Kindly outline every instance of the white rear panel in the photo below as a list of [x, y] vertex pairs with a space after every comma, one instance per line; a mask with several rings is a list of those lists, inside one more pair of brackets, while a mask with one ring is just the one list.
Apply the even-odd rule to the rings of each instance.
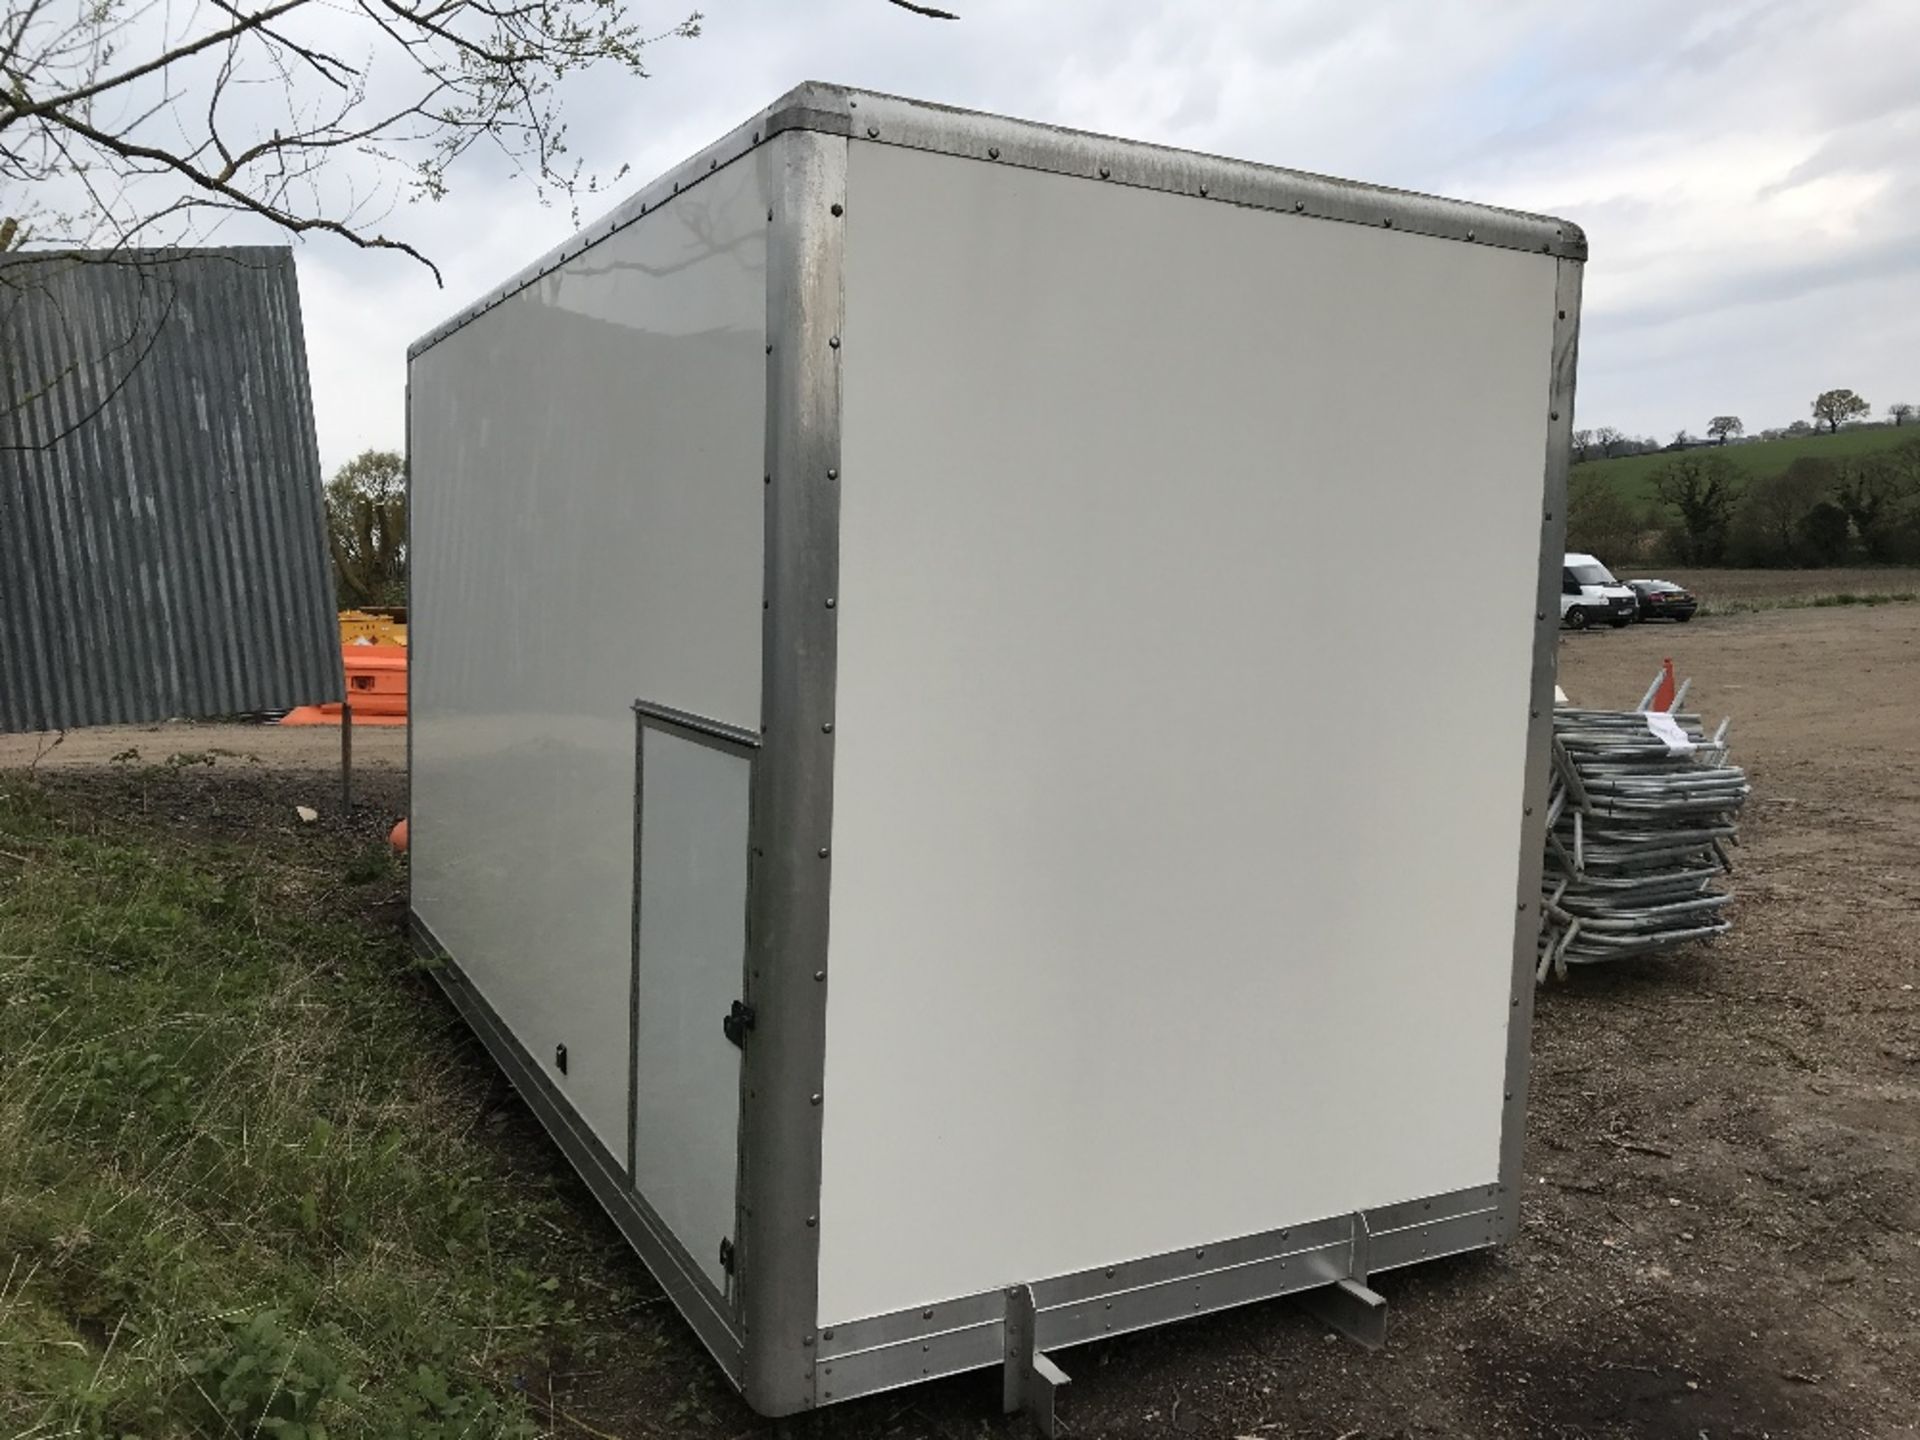
[[[617, 1159], [627, 1159], [636, 697], [745, 728], [759, 729], [765, 377], [765, 155], [756, 152], [605, 240], [426, 350], [411, 364], [413, 907]], [[565, 1075], [552, 1065], [556, 1044], [569, 1049]]]
[[850, 162], [832, 901], [819, 1320], [828, 1324], [1497, 1179], [1556, 269], [1552, 258], [1307, 219], [856, 142]]

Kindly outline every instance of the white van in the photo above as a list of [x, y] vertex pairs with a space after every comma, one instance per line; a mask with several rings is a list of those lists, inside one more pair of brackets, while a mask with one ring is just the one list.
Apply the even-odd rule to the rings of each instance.
[[1633, 622], [1637, 615], [1637, 600], [1633, 591], [1621, 583], [1592, 554], [1566, 553], [1563, 557], [1561, 615], [1563, 624], [1575, 629], [1583, 629], [1590, 623], [1605, 620], [1618, 628]]

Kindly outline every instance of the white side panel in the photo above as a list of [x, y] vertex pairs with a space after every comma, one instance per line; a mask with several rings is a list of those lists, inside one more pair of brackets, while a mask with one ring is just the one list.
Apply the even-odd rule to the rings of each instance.
[[723, 1034], [721, 1020], [742, 994], [747, 894], [751, 763], [743, 756], [648, 727], [642, 733], [641, 852], [634, 1078], [635, 1108], [633, 1178], [639, 1190], [719, 1290], [729, 1285], [718, 1258], [720, 1240], [733, 1236], [737, 1183], [741, 1053]]
[[[604, 241], [425, 351], [411, 365], [413, 905], [484, 996], [618, 1160], [627, 1158], [636, 697], [757, 731], [759, 712], [765, 378], [765, 154], [755, 152]], [[552, 1068], [556, 1044], [568, 1046], [568, 1072]]]
[[832, 1323], [1497, 1180], [1554, 304], [1554, 260], [855, 142], [850, 164], [831, 941], [819, 1320]]

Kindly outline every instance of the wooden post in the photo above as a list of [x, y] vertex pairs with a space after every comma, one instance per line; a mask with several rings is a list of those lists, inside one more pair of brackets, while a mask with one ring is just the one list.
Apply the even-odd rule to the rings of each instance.
[[352, 754], [353, 716], [351, 698], [345, 698], [342, 703], [341, 718], [341, 765], [342, 807], [343, 815], [351, 811], [352, 803]]

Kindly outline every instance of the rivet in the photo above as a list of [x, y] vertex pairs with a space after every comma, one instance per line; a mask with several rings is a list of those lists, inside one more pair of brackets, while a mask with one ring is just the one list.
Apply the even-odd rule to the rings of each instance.
[[1391, 228], [1394, 222], [1390, 216], [1383, 219], [1383, 226], [1387, 228]]
[[1107, 1267], [1104, 1273], [1107, 1278], [1112, 1278], [1116, 1272], [1114, 1267]]
[[1539, 719], [1540, 712], [1537, 708], [1530, 711], [1530, 719]]
[[989, 147], [988, 152], [989, 159], [997, 160], [1000, 156], [1000, 149], [997, 147]]
[[1305, 209], [1304, 201], [1296, 201], [1293, 208], [1297, 212], [1303, 212]]
[[842, 216], [844, 212], [844, 208], [840, 203], [835, 203], [830, 206], [830, 214], [836, 217]]
[[822, 1097], [820, 1093], [816, 1092], [810, 1096], [810, 1105], [819, 1106], [822, 1101]]
[[771, 475], [767, 474], [763, 476], [763, 483], [769, 485], [771, 484]]
[[765, 353], [770, 354], [773, 352], [773, 344], [769, 341], [765, 346]]
[[821, 727], [822, 732], [830, 734], [833, 730], [833, 726], [832, 722], [824, 722]]
[[829, 348], [836, 349], [840, 348], [840, 339], [837, 335], [829, 338]]
[[1110, 178], [1111, 172], [1109, 167], [1102, 166], [1099, 170], [1099, 178], [1106, 179]]
[[829, 857], [830, 851], [828, 847], [820, 847], [817, 852], [818, 857], [824, 859]]
[[1198, 187], [1198, 194], [1204, 198], [1209, 194], [1209, 188], [1203, 184]]
[[[812, 1215], [808, 1215], [805, 1221], [805, 1225], [809, 1228], [814, 1228], [817, 1224], [817, 1216]], [[826, 1338], [832, 1338], [832, 1331], [825, 1331]]]
[[1470, 229], [1466, 233], [1466, 239], [1470, 242], [1476, 240], [1476, 232]]
[[1009, 1286], [1006, 1293], [1011, 1297], [1017, 1297], [1019, 1293], [1019, 1287], [1015, 1286]]
[[869, 138], [877, 138], [879, 133], [879, 128], [870, 126], [867, 130], [867, 134]]
[[1200, 1248], [1195, 1250], [1195, 1258], [1197, 1259], [1204, 1258], [1205, 1254], [1204, 1248]]
[[1558, 313], [1558, 319], [1563, 320], [1567, 319], [1567, 312], [1561, 309]]
[[1549, 417], [1551, 421], [1557, 421], [1560, 417], [1558, 411], [1550, 411], [1550, 415]]
[[830, 481], [838, 479], [838, 472], [837, 468], [830, 468], [827, 472], [827, 477]]
[[760, 142], [762, 133], [756, 130], [752, 135], [752, 142], [756, 144]]
[[1533, 812], [1533, 806], [1527, 806], [1523, 808], [1523, 814], [1530, 817]]
[[835, 1331], [831, 1328], [826, 1328], [821, 1333], [823, 1339], [832, 1340], [835, 1336]]
[[1541, 249], [1542, 253], [1551, 253], [1551, 242], [1543, 242]]
[[1521, 912], [1525, 911], [1527, 907], [1527, 904], [1524, 900], [1517, 903], [1517, 910]]
[[1514, 1008], [1518, 1008], [1520, 1001], [1516, 995], [1511, 1001], [1511, 1006]]
[[1543, 518], [1547, 521], [1551, 521], [1554, 517], [1552, 512], [1546, 512]]
[[1536, 621], [1544, 621], [1546, 618], [1545, 612], [1536, 611]]
[[803, 1336], [803, 1346], [811, 1346], [814, 1340], [814, 1336], [810, 1335]]
[[1287, 1239], [1290, 1234], [1290, 1229], [1282, 1229], [1280, 1232], [1280, 1238], [1283, 1240]]
[[934, 1312], [931, 1308], [923, 1310], [922, 1319], [929, 1319], [933, 1318]]
[[836, 600], [832, 597], [828, 597], [825, 602], [825, 608], [832, 609], [836, 607]]
[[1505, 1092], [1504, 1097], [1505, 1101], [1511, 1101], [1513, 1098], [1513, 1092], [1509, 1090]]
[[814, 973], [814, 979], [818, 982], [824, 982], [826, 975], [825, 970], [816, 970]]

